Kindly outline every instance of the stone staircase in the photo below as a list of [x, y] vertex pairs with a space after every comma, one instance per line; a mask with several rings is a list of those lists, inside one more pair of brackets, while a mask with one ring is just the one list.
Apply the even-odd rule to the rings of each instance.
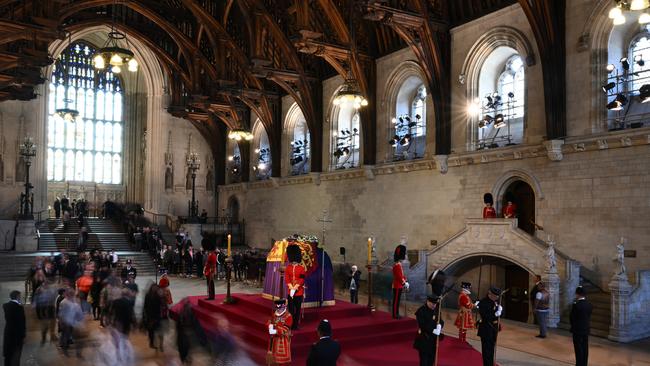
[[[74, 250], [78, 239], [80, 228], [76, 220], [72, 220], [65, 231], [61, 219], [50, 218], [42, 222], [39, 228], [40, 235], [39, 246], [39, 251], [49, 251]], [[85, 225], [88, 229], [89, 234], [88, 249], [99, 249], [108, 250], [113, 249], [117, 251], [128, 251], [132, 250], [125, 233], [110, 221], [97, 218], [87, 218]]]
[[[611, 322], [611, 294], [604, 291], [583, 278], [581, 278], [582, 286], [587, 292], [587, 299], [592, 304], [593, 308], [591, 319], [591, 335], [607, 338], [609, 334], [609, 329]], [[568, 307], [561, 315], [561, 321], [558, 326], [563, 329], [570, 329], [569, 317], [570, 307]]]

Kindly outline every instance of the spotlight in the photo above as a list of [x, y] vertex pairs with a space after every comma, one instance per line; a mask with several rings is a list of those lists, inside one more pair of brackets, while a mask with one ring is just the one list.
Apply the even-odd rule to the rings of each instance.
[[257, 148], [253, 151], [258, 154], [262, 151], [258, 148]]
[[630, 65], [627, 57], [624, 57], [620, 59], [620, 61], [624, 70], [624, 71], [628, 71], [630, 67]]
[[481, 110], [480, 104], [476, 103], [469, 103], [467, 107], [467, 112], [470, 116], [474, 116], [479, 114]]
[[615, 65], [613, 64], [609, 64], [606, 66], [606, 70], [611, 73], [612, 72], [615, 70]]
[[613, 82], [610, 82], [602, 86], [602, 90], [606, 93], [614, 88], [617, 85]]
[[345, 147], [347, 148], [343, 148], [342, 150], [343, 156], [347, 156], [351, 153], [350, 152], [349, 148]]
[[628, 103], [628, 99], [624, 94], [618, 93], [615, 100], [619, 102], [622, 105], [620, 106], [624, 106]]
[[478, 127], [480, 128], [484, 128], [488, 125], [487, 124], [485, 120], [481, 120], [480, 122], [479, 120]]
[[622, 13], [621, 15], [614, 18], [613, 20], [613, 24], [616, 25], [621, 25], [625, 23], [626, 21], [626, 19], [624, 15]]
[[513, 92], [509, 92], [508, 95], [508, 97], [511, 99], [515, 97], [513, 96], [515, 96]]
[[501, 128], [505, 126], [506, 125], [503, 114], [497, 114], [495, 118], [495, 123], [494, 128]]
[[634, 11], [643, 10], [649, 7], [650, 7], [650, 2], [647, 0], [632, 0], [630, 4], [630, 10]]
[[614, 19], [622, 15], [622, 9], [617, 6], [610, 9], [608, 16], [610, 19]]
[[643, 67], [645, 63], [641, 54], [639, 54], [634, 57], [634, 61], [639, 67]]
[[642, 13], [639, 17], [638, 19], [638, 23], [642, 25], [650, 23], [650, 14], [646, 13]]
[[415, 117], [418, 121], [419, 120], [421, 119], [421, 116], [418, 114], [416, 114]]
[[639, 90], [639, 98], [641, 99], [641, 103], [645, 103], [650, 101], [650, 84], [645, 84], [641, 86]]
[[229, 156], [228, 159], [229, 161], [233, 161], [234, 159], [234, 157], [233, 156]]
[[391, 120], [392, 123], [395, 124], [396, 124], [397, 120], [394, 116]]

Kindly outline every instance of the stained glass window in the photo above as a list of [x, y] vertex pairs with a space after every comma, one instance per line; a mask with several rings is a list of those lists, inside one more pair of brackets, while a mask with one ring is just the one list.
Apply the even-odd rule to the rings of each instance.
[[[56, 62], [49, 86], [48, 109], [48, 149], [47, 176], [49, 181], [64, 181], [69, 180], [94, 182], [108, 184], [122, 184], [123, 115], [124, 96], [120, 79], [109, 70], [97, 72], [93, 69], [92, 58], [95, 51], [90, 45], [83, 42], [76, 42], [62, 52]], [[53, 115], [58, 108], [69, 108], [77, 110], [84, 121], [66, 122]]]

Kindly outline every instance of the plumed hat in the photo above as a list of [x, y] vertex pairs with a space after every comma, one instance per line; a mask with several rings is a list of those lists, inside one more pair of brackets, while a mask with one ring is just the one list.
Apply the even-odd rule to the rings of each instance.
[[494, 203], [492, 194], [490, 193], [485, 193], [484, 196], [484, 203], [487, 204], [492, 204]]
[[297, 245], [288, 245], [286, 251], [289, 262], [301, 262], [302, 260], [302, 253], [300, 247]]
[[443, 270], [437, 269], [429, 276], [428, 282], [431, 286], [431, 291], [434, 296], [442, 296], [445, 291], [446, 287], [447, 276]]
[[400, 245], [397, 246], [394, 253], [394, 262], [397, 262], [405, 259], [406, 257], [406, 246], [400, 244]]
[[469, 289], [467, 290], [471, 289], [471, 283], [467, 282], [462, 282], [461, 284], [461, 288], [464, 289]]

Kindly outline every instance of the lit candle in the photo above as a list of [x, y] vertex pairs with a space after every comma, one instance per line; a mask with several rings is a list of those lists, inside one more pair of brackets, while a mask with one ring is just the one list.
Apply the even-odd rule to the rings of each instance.
[[368, 239], [368, 248], [367, 252], [368, 256], [368, 265], [371, 265], [372, 259], [372, 239], [370, 236]]
[[231, 234], [228, 234], [227, 239], [227, 256], [230, 257], [231, 255]]

